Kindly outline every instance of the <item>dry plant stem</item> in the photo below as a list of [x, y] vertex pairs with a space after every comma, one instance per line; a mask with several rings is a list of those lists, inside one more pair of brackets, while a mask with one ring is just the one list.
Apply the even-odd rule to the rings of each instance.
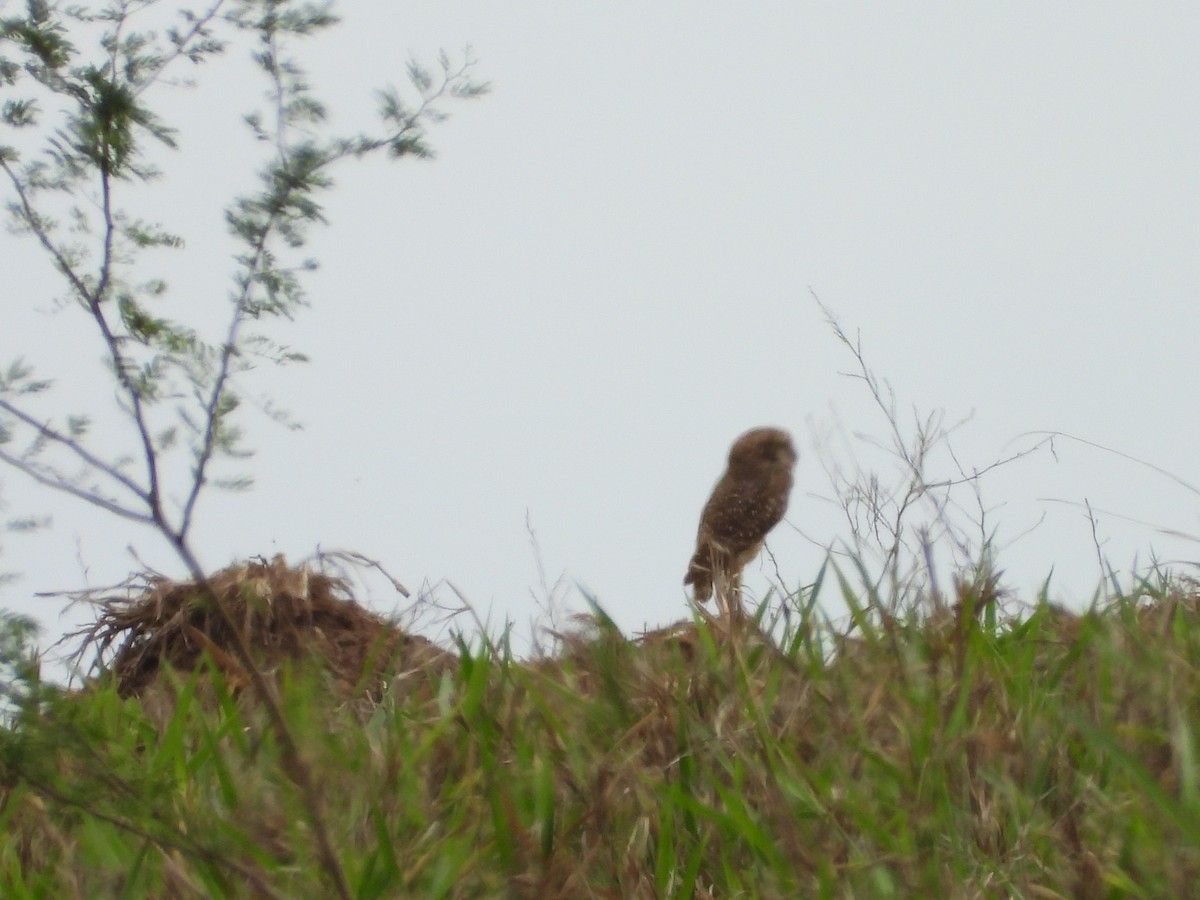
[[[923, 574], [932, 590], [926, 593], [937, 608], [941, 604], [930, 548], [944, 541], [949, 544], [957, 566], [962, 570], [983, 564], [992, 556], [994, 533], [987, 528], [988, 511], [983, 503], [979, 486], [984, 475], [1052, 444], [1052, 435], [979, 468], [965, 470], [948, 440], [971, 416], [946, 425], [944, 411], [924, 415], [913, 409], [913, 423], [908, 427], [903, 426], [895, 393], [887, 380], [878, 376], [867, 363], [860, 337], [849, 335], [832, 311], [810, 290], [835, 338], [850, 352], [855, 364], [852, 371], [841, 373], [864, 384], [887, 424], [886, 440], [856, 436], [895, 459], [900, 464], [900, 483], [888, 488], [874, 472], [850, 478], [825, 465], [841, 507], [848, 520], [855, 548], [877, 547], [883, 558], [878, 576], [867, 576], [869, 604], [879, 610], [884, 631], [894, 644], [895, 637], [890, 619], [900, 611], [893, 605]], [[937, 448], [947, 452], [957, 469], [957, 476], [934, 478], [930, 474]], [[951, 492], [964, 485], [974, 492], [974, 513], [967, 511]], [[970, 516], [979, 537], [977, 543], [958, 518], [959, 512]], [[931, 509], [928, 524], [913, 525], [912, 520], [926, 504]], [[892, 581], [892, 604], [883, 597], [881, 590], [889, 577]]]
[[315, 558], [319, 561], [331, 559], [339, 559], [368, 568], [372, 568], [376, 570], [391, 583], [394, 589], [406, 599], [412, 597], [409, 589], [388, 571], [381, 562], [354, 551], [319, 551]]

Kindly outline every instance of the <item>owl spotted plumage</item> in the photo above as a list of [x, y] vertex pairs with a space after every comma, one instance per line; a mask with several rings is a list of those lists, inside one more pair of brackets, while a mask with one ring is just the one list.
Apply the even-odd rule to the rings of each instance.
[[784, 517], [793, 480], [792, 473], [798, 456], [787, 432], [773, 428], [756, 428], [737, 438], [730, 450], [727, 469], [716, 485], [701, 515], [696, 548], [683, 583], [693, 587], [695, 601], [704, 602], [710, 599], [716, 586], [719, 605], [731, 612], [739, 607], [737, 595], [742, 568], [759, 552], [767, 533]]

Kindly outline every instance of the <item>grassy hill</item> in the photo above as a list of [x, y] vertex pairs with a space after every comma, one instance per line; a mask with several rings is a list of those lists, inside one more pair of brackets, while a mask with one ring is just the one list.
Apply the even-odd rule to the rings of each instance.
[[[1083, 616], [1040, 602], [1012, 620], [1000, 614], [990, 583], [963, 586], [946, 604], [928, 597], [918, 611], [888, 615], [841, 587], [855, 615], [849, 634], [836, 635], [802, 597], [764, 630], [699, 619], [628, 641], [599, 614], [559, 640], [555, 654], [523, 662], [493, 645], [442, 651], [351, 604], [335, 581], [274, 563], [233, 569], [212, 578], [277, 693], [299, 759], [282, 746], [250, 679], [195, 586], [156, 583], [135, 601], [110, 603], [91, 637], [108, 662], [107, 673], [80, 692], [40, 685], [9, 630], [11, 721], [0, 737], [0, 897], [329, 897], [338, 890], [314, 830], [324, 829], [351, 897], [433, 897], [1200, 897], [1200, 602], [1189, 583], [1155, 584]], [[308, 769], [320, 799], [321, 821], [315, 822], [293, 778], [296, 764]]]

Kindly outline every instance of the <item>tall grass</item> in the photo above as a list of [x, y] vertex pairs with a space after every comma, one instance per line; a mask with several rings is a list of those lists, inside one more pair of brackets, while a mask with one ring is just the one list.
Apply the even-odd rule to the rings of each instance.
[[[1017, 622], [994, 615], [994, 596], [962, 588], [956, 605], [937, 614], [859, 615], [852, 635], [834, 636], [808, 603], [768, 640], [756, 630], [733, 634], [702, 620], [628, 642], [600, 618], [585, 632], [566, 637], [554, 657], [516, 661], [501, 647], [463, 648], [456, 669], [401, 672], [378, 704], [339, 702], [318, 659], [276, 670], [284, 710], [322, 792], [332, 838], [355, 897], [1019, 897], [1195, 897], [1200, 879], [1200, 608], [1195, 591], [1178, 583], [1149, 585], [1081, 617], [1040, 601]], [[167, 703], [143, 704], [100, 682], [77, 694], [39, 685], [28, 668], [13, 676], [14, 715], [0, 741], [0, 897], [320, 897], [322, 884], [305, 813], [260, 706], [209, 665], [170, 677]]]

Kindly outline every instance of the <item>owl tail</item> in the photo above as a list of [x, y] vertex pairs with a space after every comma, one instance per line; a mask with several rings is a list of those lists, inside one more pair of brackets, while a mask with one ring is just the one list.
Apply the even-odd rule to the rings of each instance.
[[713, 565], [711, 544], [705, 542], [698, 547], [696, 552], [690, 561], [688, 571], [684, 579], [684, 585], [693, 585], [693, 595], [696, 602], [706, 602], [711, 598], [713, 587]]

